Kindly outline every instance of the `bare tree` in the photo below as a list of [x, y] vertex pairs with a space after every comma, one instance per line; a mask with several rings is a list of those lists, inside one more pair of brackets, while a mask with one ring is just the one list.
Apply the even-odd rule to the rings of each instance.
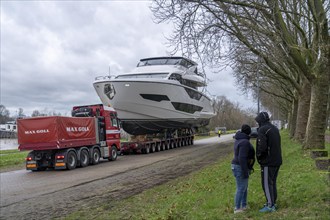
[[27, 116], [24, 114], [24, 109], [23, 108], [19, 108], [18, 110], [18, 114], [17, 117], [19, 118], [23, 118]]
[[[307, 100], [309, 113], [305, 138], [305, 148], [315, 148], [324, 147], [324, 133], [326, 126], [327, 101], [329, 96], [330, 76], [328, 69], [330, 53], [328, 25], [329, 9], [329, 0], [295, 0], [267, 1], [253, 0], [248, 1], [242, 0], [206, 0], [202, 1], [192, 0], [183, 1], [177, 0], [154, 0], [152, 10], [158, 23], [171, 20], [176, 27], [170, 39], [170, 43], [176, 46], [176, 51], [181, 50], [184, 55], [190, 57], [195, 53], [203, 63], [210, 63], [215, 66], [224, 65], [237, 66], [236, 53], [238, 47], [250, 52], [245, 55], [251, 56], [251, 60], [261, 60], [264, 72], [272, 72], [274, 77], [279, 77], [288, 82], [292, 89], [291, 94], [310, 93], [311, 100]], [[296, 120], [303, 118], [297, 107], [297, 114]], [[298, 106], [302, 101], [299, 97], [310, 97], [300, 95], [297, 99]], [[305, 84], [310, 85], [310, 89], [306, 88]]]
[[10, 119], [10, 114], [9, 109], [8, 111], [4, 105], [0, 105], [0, 124], [2, 124], [7, 123]]
[[216, 116], [211, 119], [210, 122], [209, 127], [213, 128], [216, 127], [225, 127], [229, 130], [234, 130], [239, 129], [243, 122], [244, 123], [254, 126], [255, 124], [254, 117], [250, 112], [241, 110], [239, 104], [235, 104], [228, 100], [226, 97], [222, 96], [218, 96], [214, 101], [214, 108], [216, 115]]
[[289, 111], [291, 114], [292, 124], [289, 128], [293, 130], [292, 135], [298, 140], [302, 142], [305, 135], [308, 117], [311, 92], [310, 84], [305, 77], [295, 73], [298, 71], [289, 67], [291, 66], [285, 64], [283, 51], [278, 52], [276, 47], [268, 49], [274, 54], [272, 60], [276, 60], [277, 68], [273, 70], [263, 63], [261, 63], [252, 53], [251, 55], [247, 49], [241, 50], [244, 45], [236, 48], [234, 59], [236, 63], [234, 76], [237, 78], [237, 84], [241, 84], [242, 88], [254, 91], [255, 96], [260, 96], [260, 92], [267, 94], [267, 98], [262, 99], [263, 106], [267, 107], [272, 110], [275, 102], [271, 102], [271, 109], [267, 104], [267, 100], [276, 100], [277, 103], [286, 106], [290, 103], [296, 103], [297, 107], [292, 106], [295, 111], [292, 111], [288, 108], [280, 108], [286, 111], [281, 114], [288, 115]]

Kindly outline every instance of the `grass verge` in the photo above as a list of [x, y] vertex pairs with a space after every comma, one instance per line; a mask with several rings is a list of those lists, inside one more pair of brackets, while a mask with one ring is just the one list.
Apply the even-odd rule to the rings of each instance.
[[[283, 164], [280, 170], [278, 178], [278, 204], [279, 208], [277, 212], [264, 214], [258, 212], [265, 201], [260, 183], [260, 168], [256, 165], [255, 173], [251, 175], [249, 183], [248, 198], [249, 209], [246, 213], [233, 214], [233, 208], [235, 188], [235, 182], [230, 167], [232, 156], [221, 161], [200, 171], [178, 179], [171, 181], [166, 184], [147, 190], [142, 193], [121, 201], [113, 201], [110, 197], [108, 203], [98, 204], [94, 207], [84, 207], [84, 210], [73, 213], [65, 218], [68, 219], [158, 219], [187, 219], [191, 220], [208, 219], [329, 219], [330, 207], [329, 173], [317, 170], [315, 166], [314, 160], [310, 158], [309, 152], [303, 151], [301, 145], [291, 141], [286, 132], [282, 132], [282, 139]], [[327, 144], [326, 148], [330, 149], [330, 144]]]
[[21, 168], [24, 167], [25, 157], [27, 156], [28, 152], [25, 151], [21, 152], [17, 150], [0, 150], [0, 171], [5, 171], [9, 169]]

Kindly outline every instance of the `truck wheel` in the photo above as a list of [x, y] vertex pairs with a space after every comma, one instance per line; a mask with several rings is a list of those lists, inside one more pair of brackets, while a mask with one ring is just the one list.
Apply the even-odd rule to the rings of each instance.
[[89, 165], [89, 155], [87, 151], [88, 150], [82, 150], [80, 156], [80, 163], [81, 167], [85, 167]]
[[92, 161], [91, 161], [93, 165], [95, 165], [99, 163], [100, 159], [100, 151], [96, 148], [94, 148], [92, 154]]
[[76, 152], [70, 151], [69, 151], [67, 155], [67, 169], [70, 170], [75, 169], [77, 165], [77, 157], [75, 153]]
[[118, 155], [117, 154], [117, 148], [114, 146], [112, 146], [111, 149], [110, 156], [108, 160], [111, 161], [115, 161], [116, 160]]

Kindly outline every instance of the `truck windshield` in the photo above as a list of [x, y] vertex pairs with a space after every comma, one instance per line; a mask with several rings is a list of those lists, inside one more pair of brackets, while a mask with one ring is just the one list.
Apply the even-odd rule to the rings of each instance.
[[118, 123], [116, 118], [111, 118], [111, 123], [113, 127], [118, 127]]

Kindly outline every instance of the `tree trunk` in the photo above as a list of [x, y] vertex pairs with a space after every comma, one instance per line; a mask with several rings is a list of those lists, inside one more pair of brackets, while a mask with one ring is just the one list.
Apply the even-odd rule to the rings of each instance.
[[292, 108], [289, 119], [288, 118], [289, 126], [290, 137], [293, 138], [295, 133], [297, 117], [298, 102], [297, 99], [293, 99]]
[[304, 141], [309, 114], [311, 95], [311, 87], [309, 82], [305, 79], [306, 80], [303, 80], [301, 92], [299, 93], [298, 102], [297, 119], [296, 123], [296, 127], [294, 135], [294, 139], [300, 142], [301, 143]]
[[324, 63], [323, 66], [317, 70], [321, 71], [317, 78], [312, 82], [311, 87], [312, 87], [311, 92], [311, 100], [309, 116], [307, 125], [307, 129], [305, 141], [303, 147], [306, 149], [314, 149], [316, 148], [321, 149], [325, 149], [325, 135], [327, 115], [327, 102], [329, 94], [330, 82], [330, 75], [328, 71], [327, 67]]

